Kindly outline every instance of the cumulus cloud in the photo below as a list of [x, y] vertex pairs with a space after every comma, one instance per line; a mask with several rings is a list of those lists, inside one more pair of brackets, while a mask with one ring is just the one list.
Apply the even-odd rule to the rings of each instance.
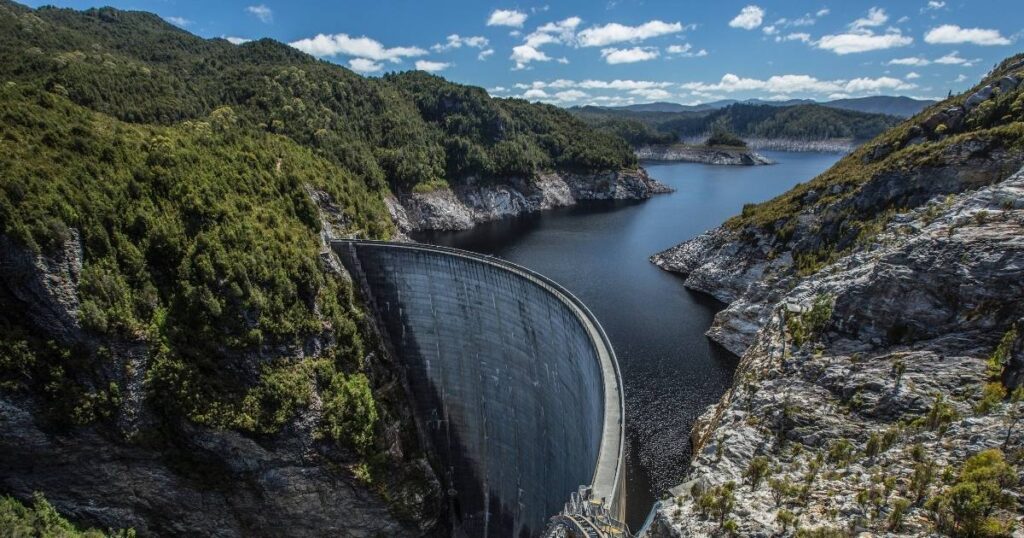
[[383, 65], [381, 63], [365, 58], [353, 58], [348, 61], [349, 68], [356, 72], [365, 73], [379, 72], [383, 69]]
[[244, 43], [250, 42], [252, 40], [246, 38], [230, 36], [224, 36], [224, 39], [231, 43], [236, 45], [240, 45]]
[[415, 63], [415, 69], [428, 72], [437, 72], [450, 67], [450, 63], [425, 60], [417, 60]]
[[533, 32], [527, 35], [524, 39], [524, 44], [528, 45], [535, 48], [548, 44], [569, 44], [574, 42], [575, 38], [575, 30], [582, 21], [579, 17], [570, 17], [560, 21], [547, 23], [539, 27]]
[[929, 0], [924, 10], [935, 10], [942, 9], [947, 4], [943, 1], [933, 0]]
[[557, 92], [554, 96], [556, 100], [561, 101], [577, 101], [581, 99], [587, 98], [590, 96], [587, 93], [579, 90], [567, 90], [565, 91]]
[[920, 78], [921, 75], [913, 71], [906, 74], [904, 78], [908, 80], [914, 80]]
[[633, 47], [628, 49], [608, 48], [601, 49], [601, 55], [608, 64], [613, 64], [632, 63], [651, 60], [659, 57], [659, 50], [655, 47]]
[[903, 58], [899, 58], [893, 59], [888, 62], [888, 65], [896, 65], [919, 66], [925, 66], [930, 65], [931, 61], [927, 59], [919, 57], [907, 57]]
[[530, 89], [522, 94], [523, 99], [543, 99], [549, 97], [548, 93], [541, 89]]
[[868, 28], [881, 26], [889, 20], [888, 16], [882, 8], [874, 7], [870, 8], [866, 17], [857, 19], [850, 24], [850, 28], [854, 30], [862, 30]]
[[343, 33], [333, 35], [319, 34], [312, 38], [307, 38], [290, 43], [290, 45], [304, 52], [317, 56], [330, 56], [345, 55], [377, 61], [383, 61], [400, 62], [403, 57], [415, 57], [427, 54], [426, 50], [416, 47], [400, 47], [386, 48], [379, 42], [366, 36], [358, 37], [352, 37]]
[[273, 13], [270, 7], [263, 4], [253, 5], [245, 7], [245, 11], [257, 17], [261, 21], [265, 23], [270, 23], [273, 19]]
[[966, 28], [951, 24], [945, 24], [929, 30], [925, 35], [924, 40], [930, 44], [952, 44], [969, 43], [984, 46], [1009, 45], [1011, 40], [1001, 35], [999, 31], [994, 29]]
[[697, 92], [713, 92], [764, 91], [774, 94], [813, 93], [875, 93], [885, 90], [908, 90], [916, 87], [916, 85], [892, 77], [866, 78], [858, 78], [850, 80], [820, 80], [813, 76], [790, 74], [773, 76], [766, 79], [745, 78], [729, 73], [716, 83], [692, 82], [681, 84], [681, 88]]
[[946, 65], [961, 65], [965, 67], [970, 67], [974, 65], [977, 60], [970, 60], [960, 57], [957, 51], [954, 51], [946, 55], [936, 59], [934, 63]]
[[176, 26], [183, 27], [190, 25], [192, 21], [183, 17], [173, 16], [162, 17], [165, 20]]
[[481, 51], [478, 55], [478, 60], [484, 60], [490, 56], [494, 54], [495, 50], [493, 49], [486, 49]]
[[884, 25], [889, 19], [883, 8], [871, 7], [866, 16], [855, 20], [848, 25], [849, 31], [844, 33], [826, 35], [815, 41], [814, 45], [821, 49], [826, 50], [842, 55], [907, 46], [913, 42], [913, 38], [903, 35], [898, 28], [890, 27], [882, 34], [875, 33], [874, 28]]
[[741, 10], [739, 14], [728, 23], [730, 27], [741, 28], [747, 30], [751, 30], [758, 27], [762, 24], [765, 13], [764, 9], [756, 5], [748, 5]]
[[700, 57], [707, 56], [708, 53], [704, 48], [694, 52], [691, 44], [686, 43], [682, 45], [672, 45], [666, 48], [665, 51], [669, 56], [694, 57]]
[[515, 64], [514, 69], [519, 70], [524, 69], [532, 62], [545, 62], [553, 60], [548, 55], [532, 46], [528, 45], [520, 45], [513, 48], [510, 58]]
[[464, 46], [474, 48], [483, 49], [488, 46], [489, 42], [487, 38], [480, 36], [472, 36], [464, 37], [457, 34], [452, 34], [446, 37], [446, 43], [443, 44], [439, 43], [432, 46], [431, 50], [438, 52], [460, 48]]
[[609, 81], [591, 80], [585, 80], [579, 83], [579, 87], [587, 89], [635, 90], [639, 89], [666, 88], [672, 86], [671, 82], [642, 81], [617, 79]]
[[871, 32], [862, 32], [828, 35], [824, 36], [816, 42], [818, 48], [831, 51], [839, 55], [889, 49], [909, 45], [914, 41], [911, 37], [903, 36], [899, 31], [895, 29], [884, 34], [875, 34]]
[[489, 17], [487, 22], [487, 26], [495, 26], [522, 27], [528, 17], [525, 13], [515, 10], [502, 10], [498, 9], [493, 11]]
[[673, 97], [673, 94], [663, 89], [636, 89], [629, 92], [634, 95], [636, 95], [646, 100], [652, 101], [657, 100], [665, 100]]
[[617, 23], [612, 23], [583, 30], [577, 35], [580, 46], [593, 47], [625, 42], [637, 42], [663, 35], [680, 32], [684, 29], [680, 22], [668, 23], [658, 20], [653, 20], [641, 25], [635, 26], [628, 26]]

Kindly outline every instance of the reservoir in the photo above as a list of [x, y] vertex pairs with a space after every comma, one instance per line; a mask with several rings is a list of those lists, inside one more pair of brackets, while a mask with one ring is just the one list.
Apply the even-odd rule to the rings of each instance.
[[689, 432], [694, 419], [729, 387], [738, 359], [703, 336], [722, 304], [707, 296], [684, 289], [681, 277], [662, 271], [648, 261], [649, 256], [715, 227], [740, 211], [744, 203], [767, 200], [819, 174], [840, 158], [839, 154], [767, 152], [763, 154], [779, 163], [771, 166], [734, 167], [683, 163], [643, 163], [650, 175], [677, 190], [642, 202], [594, 202], [480, 225], [464, 232], [435, 232], [416, 236], [416, 240], [498, 256], [543, 274], [568, 289], [591, 309], [609, 336], [621, 366], [626, 401], [627, 447], [627, 519], [631, 528], [638, 528], [658, 495], [682, 481], [690, 458]]

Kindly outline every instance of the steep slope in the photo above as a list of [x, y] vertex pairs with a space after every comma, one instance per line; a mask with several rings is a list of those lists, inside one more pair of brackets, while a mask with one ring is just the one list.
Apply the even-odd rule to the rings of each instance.
[[0, 492], [26, 501], [38, 490], [74, 522], [100, 528], [134, 528], [144, 535], [193, 536], [424, 535], [444, 531], [444, 493], [417, 439], [400, 370], [382, 348], [346, 273], [325, 242], [334, 236], [393, 237], [394, 197], [467, 188], [540, 190], [555, 175], [572, 188], [560, 203], [587, 196], [648, 197], [656, 184], [642, 175], [623, 140], [596, 132], [558, 108], [488, 98], [483, 91], [417, 72], [370, 80], [267, 39], [238, 47], [220, 39], [204, 40], [167, 24], [155, 15], [107, 8], [79, 11], [46, 7], [35, 10], [0, 0]]
[[653, 258], [660, 266], [687, 274], [686, 284], [732, 303], [717, 319], [710, 335], [742, 356], [733, 387], [695, 426], [692, 437], [695, 455], [689, 479], [659, 511], [656, 535], [691, 536], [731, 530], [743, 535], [800, 533], [826, 536], [865, 532], [874, 534], [1004, 536], [1024, 520], [1017, 496], [1021, 482], [1021, 433], [1014, 428], [1024, 414], [1024, 338], [1019, 328], [1024, 324], [1024, 92], [1024, 55], [1010, 58], [967, 94], [942, 102], [869, 143], [814, 180], [762, 205], [752, 206], [720, 228]]

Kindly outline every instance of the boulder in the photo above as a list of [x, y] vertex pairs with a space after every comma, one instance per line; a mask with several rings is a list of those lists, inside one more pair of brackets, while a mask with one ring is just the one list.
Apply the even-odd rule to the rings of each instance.
[[973, 94], [965, 101], [964, 108], [969, 111], [976, 107], [993, 95], [994, 91], [992, 85], [987, 85], [982, 88]]

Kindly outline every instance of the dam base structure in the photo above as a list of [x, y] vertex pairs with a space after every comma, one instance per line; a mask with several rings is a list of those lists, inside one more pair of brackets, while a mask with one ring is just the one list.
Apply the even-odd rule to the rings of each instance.
[[460, 250], [429, 245], [341, 239], [332, 244], [377, 320], [383, 339], [402, 366], [419, 432], [447, 491], [454, 535], [471, 537], [596, 536], [627, 536], [625, 520], [623, 388], [614, 352], [599, 322], [577, 298], [545, 277], [507, 261]]

